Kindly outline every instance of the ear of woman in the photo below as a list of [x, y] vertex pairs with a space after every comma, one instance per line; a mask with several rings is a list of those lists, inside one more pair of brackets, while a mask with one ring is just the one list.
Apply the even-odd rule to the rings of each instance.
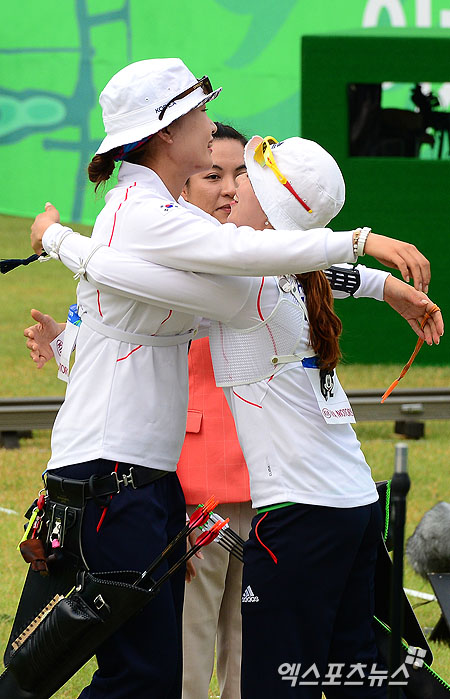
[[168, 143], [173, 143], [173, 139], [171, 125], [162, 129], [156, 133], [156, 136], [160, 138], [163, 142]]

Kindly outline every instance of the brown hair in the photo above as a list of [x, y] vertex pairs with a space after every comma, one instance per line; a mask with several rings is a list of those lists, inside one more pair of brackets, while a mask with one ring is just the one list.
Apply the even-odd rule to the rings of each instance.
[[305, 291], [310, 327], [310, 341], [314, 350], [320, 358], [320, 368], [332, 370], [336, 367], [341, 357], [341, 353], [338, 341], [342, 331], [342, 323], [334, 311], [334, 301], [330, 285], [322, 270], [295, 275]]
[[88, 174], [89, 180], [95, 184], [95, 191], [97, 191], [98, 187], [109, 179], [113, 172], [115, 166], [114, 155], [114, 151], [109, 151], [103, 154], [95, 154], [88, 166]]
[[[110, 178], [114, 170], [116, 164], [115, 157], [122, 148], [118, 147], [99, 155], [95, 155], [92, 159], [88, 167], [88, 174], [89, 180], [95, 184], [95, 191], [97, 191], [98, 187]], [[129, 152], [123, 160], [137, 164], [141, 164], [147, 152], [151, 139], [134, 150]]]

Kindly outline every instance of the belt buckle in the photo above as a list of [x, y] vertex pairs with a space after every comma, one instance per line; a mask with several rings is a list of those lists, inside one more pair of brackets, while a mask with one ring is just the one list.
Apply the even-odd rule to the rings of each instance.
[[131, 485], [133, 489], [138, 489], [134, 482], [133, 473], [133, 467], [131, 466], [128, 474], [123, 474], [120, 480], [118, 475], [115, 471], [110, 474], [116, 478], [116, 494], [120, 493], [120, 486], [129, 487], [127, 486]]

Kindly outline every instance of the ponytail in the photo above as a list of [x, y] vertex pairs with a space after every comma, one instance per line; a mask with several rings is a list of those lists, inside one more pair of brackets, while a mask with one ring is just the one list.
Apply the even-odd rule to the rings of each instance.
[[117, 147], [100, 155], [95, 155], [92, 159], [88, 167], [88, 176], [90, 181], [96, 184], [95, 190], [96, 192], [99, 186], [110, 178], [114, 170], [115, 164], [121, 160], [137, 164], [141, 164], [148, 156], [152, 134], [136, 142]]
[[115, 164], [114, 155], [114, 151], [108, 151], [108, 152], [94, 156], [91, 161], [88, 167], [88, 174], [89, 180], [95, 184], [95, 190], [96, 192], [99, 186], [110, 178], [114, 170]]
[[341, 353], [339, 345], [339, 338], [342, 331], [342, 323], [334, 311], [334, 301], [330, 285], [322, 270], [308, 273], [295, 275], [305, 291], [310, 327], [310, 341], [314, 350], [320, 358], [320, 368], [331, 370], [336, 367], [341, 357]]

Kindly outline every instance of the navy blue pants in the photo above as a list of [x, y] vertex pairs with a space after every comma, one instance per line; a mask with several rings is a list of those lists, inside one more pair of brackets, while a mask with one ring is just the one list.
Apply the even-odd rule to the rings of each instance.
[[[104, 643], [97, 651], [98, 668], [89, 686], [82, 691], [79, 699], [179, 699], [181, 695], [182, 665], [182, 612], [184, 592], [184, 566], [166, 582], [153, 600]], [[113, 496], [99, 530], [97, 530], [103, 509], [91, 499], [86, 506], [82, 530], [82, 544], [85, 557], [91, 571], [133, 570], [143, 572], [185, 524], [185, 505], [184, 498], [176, 473], [171, 473], [148, 485], [137, 489], [122, 488], [119, 494]], [[55, 474], [70, 478], [85, 479], [94, 474], [105, 475], [114, 470], [115, 463], [102, 459], [56, 469]], [[156, 580], [186, 550], [183, 541], [168, 561], [162, 564], [153, 575]], [[130, 464], [119, 464], [118, 474], [129, 473]]]
[[[378, 657], [371, 624], [373, 615], [375, 562], [381, 537], [381, 516], [378, 502], [367, 506], [345, 509], [297, 504], [257, 515], [253, 520], [249, 539], [244, 548], [242, 619], [243, 623], [242, 699], [287, 698], [320, 699], [322, 690], [330, 698], [379, 698], [387, 696], [386, 680], [380, 687], [377, 680], [361, 679], [362, 673], [370, 675], [373, 663], [378, 663], [377, 670], [385, 669]], [[359, 663], [363, 669], [352, 672], [352, 667]], [[351, 681], [364, 682], [364, 686], [350, 685]], [[277, 557], [276, 564], [267, 549]]]

